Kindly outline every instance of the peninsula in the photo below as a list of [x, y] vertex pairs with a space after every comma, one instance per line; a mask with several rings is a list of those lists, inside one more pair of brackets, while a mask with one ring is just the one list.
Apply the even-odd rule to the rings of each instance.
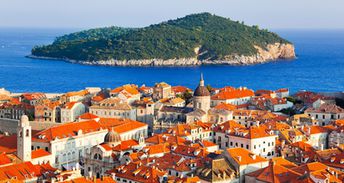
[[261, 29], [257, 26], [248, 26], [241, 22], [235, 21], [208, 13], [201, 13], [199, 14], [192, 14], [175, 20], [171, 20], [141, 28], [131, 28], [111, 27], [92, 29], [57, 37], [53, 43], [49, 45], [37, 46], [33, 48], [29, 57], [36, 58], [65, 60], [74, 63], [97, 65], [122, 66], [190, 66], [210, 64], [243, 65], [257, 64], [280, 59], [291, 59], [295, 58], [294, 45], [276, 34], [265, 29]]

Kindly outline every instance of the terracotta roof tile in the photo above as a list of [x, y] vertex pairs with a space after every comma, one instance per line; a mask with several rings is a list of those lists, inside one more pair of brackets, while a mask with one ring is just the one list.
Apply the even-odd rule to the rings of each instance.
[[267, 162], [268, 160], [247, 150], [242, 148], [231, 148], [227, 149], [227, 151], [232, 158], [240, 165], [245, 165], [257, 163], [262, 162]]
[[38, 158], [51, 155], [51, 153], [46, 151], [43, 149], [36, 149], [38, 150], [33, 150], [31, 153], [32, 159]]

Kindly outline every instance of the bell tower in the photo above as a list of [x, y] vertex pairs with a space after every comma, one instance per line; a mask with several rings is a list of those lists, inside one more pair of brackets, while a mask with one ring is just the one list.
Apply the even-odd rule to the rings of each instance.
[[24, 115], [22, 115], [20, 120], [18, 124], [17, 131], [17, 156], [23, 161], [31, 161], [31, 125], [30, 127], [28, 116]]

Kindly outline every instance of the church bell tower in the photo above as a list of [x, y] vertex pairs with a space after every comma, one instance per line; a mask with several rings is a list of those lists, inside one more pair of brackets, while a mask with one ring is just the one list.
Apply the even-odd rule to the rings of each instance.
[[17, 156], [23, 161], [31, 161], [31, 134], [31, 125], [30, 127], [28, 116], [24, 115], [22, 115], [20, 120], [18, 124], [17, 131]]

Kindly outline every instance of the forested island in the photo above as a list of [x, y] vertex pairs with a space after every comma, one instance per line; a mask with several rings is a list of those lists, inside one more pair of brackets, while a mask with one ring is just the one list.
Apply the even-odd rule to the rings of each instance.
[[171, 66], [186, 65], [219, 64], [241, 65], [254, 64], [279, 59], [291, 59], [295, 57], [294, 47], [293, 44], [274, 33], [256, 26], [248, 26], [241, 22], [235, 21], [208, 13], [202, 13], [198, 14], [193, 14], [180, 18], [141, 28], [132, 28], [110, 27], [92, 29], [57, 37], [53, 43], [49, 45], [35, 46], [32, 50], [31, 57], [51, 59], [60, 59], [76, 63], [100, 65], [125, 66], [162, 66], [166, 65]]

